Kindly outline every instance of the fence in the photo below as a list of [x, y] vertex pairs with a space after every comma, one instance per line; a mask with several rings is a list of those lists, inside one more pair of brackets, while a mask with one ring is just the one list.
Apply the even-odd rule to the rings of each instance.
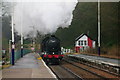
[[[14, 56], [15, 62], [19, 59], [21, 58], [21, 50], [17, 50], [16, 52], [15, 50]], [[23, 55], [25, 55], [31, 52], [31, 50], [25, 49], [23, 51]]]

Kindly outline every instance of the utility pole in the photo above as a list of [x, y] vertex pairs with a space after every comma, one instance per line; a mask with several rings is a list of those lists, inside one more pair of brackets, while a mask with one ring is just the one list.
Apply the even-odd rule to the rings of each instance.
[[100, 0], [98, 0], [98, 54], [100, 57], [100, 20], [101, 22], [100, 17]]

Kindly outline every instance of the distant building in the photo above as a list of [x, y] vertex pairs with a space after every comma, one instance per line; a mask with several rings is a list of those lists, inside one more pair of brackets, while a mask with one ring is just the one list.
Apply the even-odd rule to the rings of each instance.
[[75, 51], [78, 52], [83, 51], [89, 48], [95, 48], [95, 41], [90, 38], [87, 34], [81, 34], [80, 36], [75, 39]]
[[68, 53], [73, 53], [73, 50], [69, 49], [68, 49], [61, 47], [61, 50], [63, 54]]

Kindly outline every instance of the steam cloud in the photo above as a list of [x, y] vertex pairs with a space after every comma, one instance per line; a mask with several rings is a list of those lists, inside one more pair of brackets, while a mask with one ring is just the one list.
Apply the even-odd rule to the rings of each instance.
[[70, 26], [72, 21], [73, 15], [73, 10], [74, 10], [77, 3], [77, 0], [73, 0], [73, 2], [62, 2], [64, 1], [60, 2], [17, 2], [16, 6], [14, 8], [14, 18], [15, 28], [20, 35], [21, 31], [21, 25], [23, 29], [22, 30], [24, 36], [28, 35], [29, 34], [34, 35], [32, 34], [36, 34], [36, 30], [40, 32], [41, 34], [45, 34], [54, 33], [59, 27], [66, 28], [64, 27], [69, 27], [69, 24]]

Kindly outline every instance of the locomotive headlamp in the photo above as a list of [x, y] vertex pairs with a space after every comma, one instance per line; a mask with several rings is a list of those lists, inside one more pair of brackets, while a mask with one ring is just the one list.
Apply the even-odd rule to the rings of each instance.
[[44, 54], [46, 55], [46, 51]]
[[53, 53], [54, 55], [54, 52]]

